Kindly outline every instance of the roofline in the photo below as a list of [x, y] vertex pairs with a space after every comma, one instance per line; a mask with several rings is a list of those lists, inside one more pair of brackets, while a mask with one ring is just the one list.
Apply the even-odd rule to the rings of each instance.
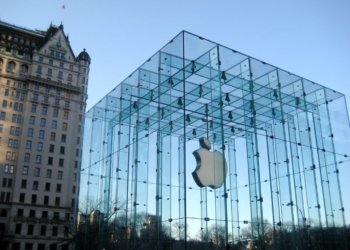
[[37, 30], [32, 30], [24, 27], [20, 27], [0, 20], [0, 26], [2, 26], [8, 28], [31, 35], [38, 36], [36, 37], [44, 38], [46, 33], [45, 31]]

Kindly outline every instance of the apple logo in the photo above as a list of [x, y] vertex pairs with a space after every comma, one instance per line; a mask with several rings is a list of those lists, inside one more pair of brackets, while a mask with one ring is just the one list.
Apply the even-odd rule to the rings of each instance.
[[209, 140], [202, 136], [199, 140], [200, 148], [192, 153], [196, 160], [197, 165], [195, 170], [192, 174], [194, 180], [199, 187], [203, 187], [208, 186], [214, 189], [219, 188], [222, 186], [226, 178], [227, 170], [227, 166], [225, 158], [223, 154], [217, 151], [211, 152], [211, 144]]

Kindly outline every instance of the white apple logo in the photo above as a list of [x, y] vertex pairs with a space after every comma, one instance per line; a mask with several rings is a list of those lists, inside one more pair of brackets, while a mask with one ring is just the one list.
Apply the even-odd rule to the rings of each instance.
[[193, 154], [196, 160], [197, 164], [196, 168], [192, 175], [196, 184], [200, 187], [208, 186], [214, 189], [218, 188], [222, 186], [226, 178], [227, 170], [227, 166], [226, 161], [223, 154], [217, 151], [211, 152], [211, 144], [207, 138], [201, 137], [199, 141], [201, 148], [193, 152]]

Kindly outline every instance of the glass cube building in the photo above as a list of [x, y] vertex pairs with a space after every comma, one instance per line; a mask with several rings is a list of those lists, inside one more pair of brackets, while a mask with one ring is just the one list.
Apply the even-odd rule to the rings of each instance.
[[[343, 94], [259, 60], [187, 32], [183, 31], [173, 39], [116, 87], [86, 113], [83, 164], [81, 168], [80, 211], [89, 216], [99, 212], [98, 232], [105, 233], [105, 243], [120, 249], [243, 249], [247, 248], [270, 249], [318, 249], [323, 246], [345, 249], [347, 242], [344, 213], [339, 178], [339, 165], [348, 164], [349, 122], [345, 98]], [[192, 173], [205, 165], [212, 168], [204, 174], [209, 178], [222, 178], [222, 185], [198, 185]], [[193, 152], [201, 148], [199, 138], [207, 138], [211, 146], [204, 158], [197, 160]], [[218, 151], [226, 165], [216, 163], [212, 155]]]

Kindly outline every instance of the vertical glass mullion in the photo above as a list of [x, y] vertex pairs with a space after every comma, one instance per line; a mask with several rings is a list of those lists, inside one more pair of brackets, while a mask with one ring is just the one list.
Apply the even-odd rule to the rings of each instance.
[[137, 243], [137, 235], [138, 223], [137, 219], [138, 201], [138, 172], [139, 162], [138, 158], [139, 146], [139, 110], [137, 109], [137, 105], [134, 103], [138, 101], [133, 101], [133, 109], [134, 109], [132, 113], [136, 113], [136, 123], [135, 128], [132, 139], [133, 154], [132, 159], [131, 165], [132, 169], [131, 168], [132, 174], [132, 182], [131, 180], [132, 186], [131, 198], [132, 202], [131, 206], [132, 214], [132, 230], [131, 237], [134, 249], [136, 247]]
[[[272, 126], [269, 123], [266, 127], [268, 156], [269, 168], [270, 187], [271, 193], [271, 198], [273, 217], [273, 225], [274, 231], [277, 230], [281, 230], [281, 220], [282, 222], [280, 207], [281, 209], [280, 198], [280, 189], [278, 184], [277, 163], [275, 152], [274, 135], [272, 130]], [[279, 240], [279, 238], [277, 238], [277, 243]]]
[[248, 58], [248, 62], [244, 62], [248, 64], [248, 68], [247, 72], [242, 72], [243, 74], [247, 74], [246, 77], [247, 81], [243, 79], [244, 82], [243, 87], [243, 101], [245, 116], [246, 144], [247, 154], [248, 170], [249, 190], [250, 196], [251, 218], [251, 233], [253, 238], [258, 240], [259, 247], [262, 244], [263, 230], [262, 197], [261, 190], [260, 176], [259, 163], [259, 157], [257, 136], [256, 119], [256, 113], [254, 99], [254, 83], [252, 79], [252, 74], [250, 62], [250, 58]]
[[288, 154], [288, 147], [286, 135], [286, 121], [283, 107], [281, 87], [278, 70], [277, 70], [270, 73], [269, 78], [269, 85], [272, 90], [270, 94], [273, 122], [274, 139], [276, 160], [276, 170], [278, 171], [278, 175], [279, 195], [281, 204], [280, 204], [282, 220], [282, 227], [286, 227], [284, 229], [288, 230], [292, 229], [294, 232], [294, 217], [292, 212], [293, 210], [293, 202], [291, 188], [290, 172], [289, 168], [290, 164], [290, 160]]
[[328, 193], [328, 201], [330, 204], [325, 204], [327, 210], [326, 213], [326, 219], [328, 223], [327, 226], [333, 227], [336, 226], [345, 226], [343, 206], [339, 184], [338, 168], [336, 158], [332, 128], [329, 113], [328, 100], [326, 100], [326, 94], [324, 88], [316, 93], [316, 97], [318, 104], [318, 112], [316, 113], [319, 117], [314, 117], [315, 132], [319, 155], [324, 159], [323, 166], [320, 160], [320, 169], [322, 176], [322, 185], [325, 185]]
[[[212, 130], [213, 136], [213, 151], [216, 150], [222, 153], [224, 163], [225, 149], [225, 145], [223, 123], [223, 108], [222, 93], [221, 86], [225, 83], [221, 76], [220, 65], [220, 50], [219, 46], [215, 46], [210, 52], [210, 59], [211, 73], [210, 77], [211, 81], [211, 109], [212, 121], [214, 125]], [[219, 188], [214, 190], [215, 198], [215, 214], [217, 235], [216, 244], [222, 247], [228, 245], [228, 227], [227, 204], [227, 192], [226, 181], [224, 181], [223, 186]], [[223, 176], [224, 180], [226, 179], [226, 176]], [[225, 175], [225, 171], [221, 174]], [[213, 163], [215, 167], [215, 162], [213, 162]], [[216, 174], [214, 170], [214, 175]]]
[[157, 223], [156, 227], [157, 241], [157, 246], [159, 243], [159, 239], [161, 228], [162, 216], [162, 212], [163, 186], [163, 159], [163, 155], [164, 149], [163, 138], [158, 128], [157, 137], [157, 171], [156, 176], [157, 174], [156, 193], [156, 211]]
[[[304, 94], [299, 97], [301, 99], [301, 103], [303, 103], [303, 107], [297, 110], [298, 132], [300, 142], [297, 143], [300, 148], [302, 159], [304, 178], [304, 182], [308, 185], [305, 185], [308, 216], [308, 222], [310, 226], [321, 226], [321, 220], [319, 208], [319, 203], [318, 190], [317, 186], [315, 169], [316, 169], [312, 147], [311, 136], [311, 129], [309, 123], [308, 112], [307, 110], [308, 106], [306, 103], [305, 95]], [[303, 84], [304, 85], [303, 81], [299, 84], [301, 84], [303, 93], [305, 93]]]
[[112, 177], [113, 155], [113, 149], [114, 133], [113, 122], [112, 124], [109, 118], [108, 112], [112, 112], [107, 109], [106, 107], [106, 135], [104, 139], [104, 143], [106, 144], [106, 152], [105, 157], [106, 167], [104, 179], [105, 179], [104, 192], [104, 210], [106, 214], [107, 223], [113, 214], [109, 215], [112, 211], [111, 206], [111, 180], [113, 176]]
[[184, 153], [185, 155], [184, 148], [185, 140], [183, 136], [181, 136], [178, 141], [178, 160], [179, 158], [178, 167], [178, 195], [179, 199], [178, 200], [179, 220], [177, 225], [178, 227], [177, 229], [180, 242], [181, 241], [186, 241], [186, 234], [185, 229], [187, 225], [186, 226], [185, 203], [184, 205], [185, 199], [185, 195], [184, 188], [185, 190], [184, 175], [183, 169], [184, 159]]
[[298, 223], [299, 227], [305, 227], [305, 214], [304, 210], [303, 191], [303, 186], [301, 178], [301, 172], [299, 164], [299, 155], [297, 147], [296, 126], [295, 128], [294, 117], [292, 116], [288, 116], [287, 120], [288, 124], [288, 128], [290, 144], [291, 154], [291, 159], [293, 175], [294, 186], [295, 200], [296, 214], [298, 219]]
[[183, 243], [182, 248], [187, 250], [187, 205], [186, 201], [187, 197], [186, 190], [186, 131], [186, 90], [185, 86], [186, 86], [185, 68], [186, 64], [185, 59], [185, 33], [182, 33], [182, 61], [181, 70], [179, 70], [178, 76], [181, 77], [179, 85], [182, 97], [182, 105], [180, 105], [178, 112], [182, 114], [182, 133], [179, 137], [178, 144], [178, 201], [178, 207], [179, 217], [177, 227], [179, 241]]
[[[316, 107], [315, 105], [313, 112], [313, 117], [314, 133], [316, 141], [319, 167], [319, 171], [321, 180], [321, 184], [323, 196], [324, 209], [326, 226], [334, 227], [334, 219], [333, 215], [330, 188], [330, 184], [328, 176], [328, 168], [331, 168], [331, 166], [327, 166], [326, 151], [323, 139], [324, 136], [329, 136], [330, 134], [328, 130], [326, 135], [323, 130], [329, 129], [324, 126], [328, 126], [324, 123], [322, 128], [321, 121], [321, 107]], [[336, 191], [335, 193], [333, 189], [333, 195], [335, 195]], [[317, 99], [317, 92], [316, 97]]]
[[237, 243], [240, 239], [240, 234], [239, 215], [239, 211], [238, 202], [239, 204], [238, 188], [237, 184], [238, 182], [238, 178], [236, 156], [236, 149], [235, 140], [233, 139], [229, 139], [228, 144], [228, 155], [229, 165], [230, 186], [231, 206], [231, 215], [232, 237], [232, 242]]

